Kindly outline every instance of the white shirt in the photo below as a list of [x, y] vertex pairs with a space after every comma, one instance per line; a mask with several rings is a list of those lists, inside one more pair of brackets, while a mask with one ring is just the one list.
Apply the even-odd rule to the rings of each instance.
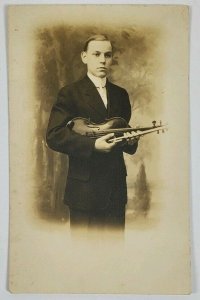
[[107, 108], [107, 103], [108, 103], [107, 99], [106, 82], [106, 77], [102, 78], [97, 77], [88, 72], [87, 75], [94, 84], [96, 87], [101, 97], [106, 108]]

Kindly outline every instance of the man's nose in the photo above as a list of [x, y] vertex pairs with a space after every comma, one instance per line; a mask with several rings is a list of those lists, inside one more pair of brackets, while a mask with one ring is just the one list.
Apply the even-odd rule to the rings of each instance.
[[105, 63], [106, 59], [105, 60], [105, 56], [106, 55], [102, 54], [100, 56], [100, 62]]

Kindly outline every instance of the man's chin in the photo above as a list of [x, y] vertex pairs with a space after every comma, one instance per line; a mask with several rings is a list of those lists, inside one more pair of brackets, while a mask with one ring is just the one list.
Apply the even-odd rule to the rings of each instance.
[[103, 78], [107, 76], [107, 72], [100, 71], [102, 72], [98, 72], [98, 75], [95, 76], [102, 78]]

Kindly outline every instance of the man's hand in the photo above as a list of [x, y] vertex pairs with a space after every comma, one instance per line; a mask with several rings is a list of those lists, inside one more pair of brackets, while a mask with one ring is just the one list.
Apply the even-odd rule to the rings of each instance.
[[133, 145], [139, 140], [139, 136], [137, 136], [137, 134], [133, 132], [129, 133], [131, 132], [127, 132], [125, 133], [124, 134], [124, 138], [125, 136], [128, 145]]
[[109, 153], [112, 149], [112, 148], [118, 143], [114, 141], [110, 142], [108, 141], [114, 137], [114, 133], [109, 133], [111, 134], [108, 134], [102, 137], [98, 138], [95, 142], [95, 150], [99, 152]]

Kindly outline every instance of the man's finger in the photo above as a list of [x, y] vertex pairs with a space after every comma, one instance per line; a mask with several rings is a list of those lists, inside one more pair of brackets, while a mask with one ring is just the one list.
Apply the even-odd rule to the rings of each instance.
[[110, 133], [100, 138], [101, 139], [107, 141], [107, 140], [112, 138], [113, 136], [114, 138], [114, 133]]

